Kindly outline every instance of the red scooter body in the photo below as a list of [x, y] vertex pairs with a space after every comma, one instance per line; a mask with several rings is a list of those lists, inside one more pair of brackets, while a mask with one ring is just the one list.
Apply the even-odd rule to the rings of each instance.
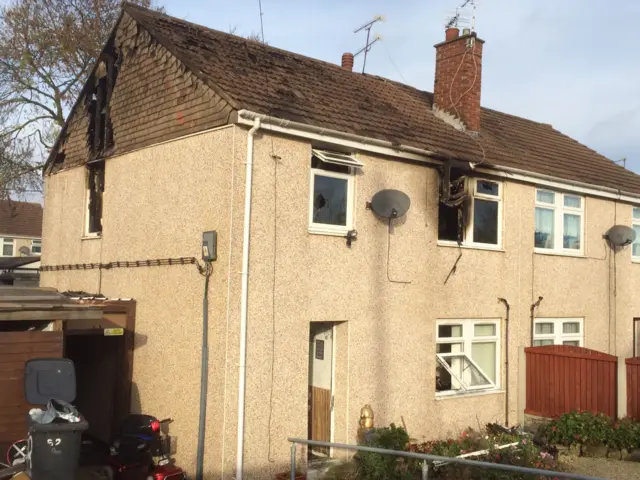
[[170, 423], [170, 419], [159, 421], [154, 417], [146, 415], [131, 415], [123, 421], [119, 432], [111, 447], [111, 453], [108, 459], [109, 480], [187, 480], [185, 472], [173, 463], [167, 452], [166, 439], [161, 432], [161, 424]]

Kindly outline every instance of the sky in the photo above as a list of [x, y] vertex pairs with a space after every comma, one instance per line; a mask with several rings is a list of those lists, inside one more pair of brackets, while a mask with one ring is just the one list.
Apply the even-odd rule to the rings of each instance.
[[[483, 53], [482, 102], [483, 106], [546, 123], [614, 160], [627, 159], [626, 167], [640, 174], [640, 56], [637, 49], [637, 25], [640, 20], [640, 0], [477, 0], [476, 31], [485, 42]], [[383, 39], [372, 47], [367, 59], [366, 71], [429, 91], [433, 90], [435, 55], [434, 44], [444, 40], [445, 19], [464, 0], [262, 0], [265, 39], [270, 45], [338, 64], [343, 52], [357, 52], [365, 44], [366, 33], [353, 34], [354, 30], [378, 15], [384, 15], [384, 22], [375, 25], [372, 31]], [[223, 31], [235, 30], [236, 34], [245, 35], [260, 31], [259, 0], [159, 0], [168, 14]], [[362, 54], [353, 69], [362, 70]]]

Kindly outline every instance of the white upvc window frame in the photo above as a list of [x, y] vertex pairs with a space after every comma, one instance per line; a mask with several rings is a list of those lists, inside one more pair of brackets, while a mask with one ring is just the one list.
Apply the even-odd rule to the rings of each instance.
[[[462, 246], [471, 248], [501, 250], [503, 246], [503, 197], [504, 183], [495, 179], [480, 177], [469, 177], [465, 179], [466, 184], [464, 189], [467, 191], [468, 199], [462, 206], [463, 209], [469, 209], [469, 214], [465, 216], [468, 220], [463, 233], [463, 239]], [[497, 233], [497, 244], [476, 242], [474, 238], [474, 226], [475, 204], [476, 199], [494, 202], [498, 204]], [[478, 182], [489, 182], [498, 186], [498, 195], [492, 195], [478, 192]], [[442, 239], [438, 239], [438, 243], [442, 245], [458, 245], [456, 241]]]
[[[14, 237], [2, 237], [2, 251], [0, 252], [2, 257], [13, 257], [15, 256], [16, 248], [16, 242]], [[5, 245], [9, 245], [9, 243], [10, 243], [12, 247], [12, 251], [11, 255], [5, 255], [4, 253], [4, 249]]]
[[[501, 336], [499, 319], [493, 318], [489, 319], [457, 319], [437, 320], [436, 325], [436, 352], [438, 344], [462, 344], [462, 352], [436, 353], [436, 367], [441, 366], [446, 370], [461, 388], [457, 390], [436, 391], [436, 396], [441, 397], [499, 390], [500, 385], [501, 369], [501, 357], [500, 340]], [[488, 381], [487, 385], [471, 386], [464, 383], [447, 363], [446, 358], [463, 356]], [[494, 382], [471, 357], [473, 343], [490, 343], [495, 342], [495, 363]], [[439, 326], [462, 326], [462, 337], [439, 337]], [[492, 336], [475, 336], [475, 325], [493, 325], [496, 333]]]
[[[565, 345], [565, 342], [578, 342], [577, 346], [584, 347], [584, 317], [577, 317], [575, 318], [536, 318], [534, 321], [534, 325], [533, 346], [545, 346], [544, 342], [553, 341], [552, 345]], [[563, 325], [566, 323], [579, 323], [580, 326], [579, 333], [563, 333]], [[553, 324], [553, 333], [536, 333], [536, 324]]]
[[[470, 206], [469, 224], [466, 229], [465, 238], [471, 239], [467, 244], [474, 247], [491, 248], [502, 248], [503, 201], [503, 183], [495, 180], [484, 178], [472, 178], [468, 180], [473, 181], [472, 196]], [[475, 242], [474, 237], [474, 220], [476, 199], [494, 202], [498, 204], [497, 231], [497, 244]], [[498, 185], [498, 196], [478, 192], [478, 182], [486, 182]]]
[[[31, 252], [32, 254], [37, 253], [35, 254], [41, 255], [42, 251], [42, 239], [32, 239], [31, 242]], [[34, 246], [36, 246], [36, 242], [40, 251], [39, 252], [35, 252], [34, 250]]]
[[[312, 155], [322, 162], [332, 164], [339, 165], [349, 168], [348, 173], [343, 173], [326, 170], [319, 168], [310, 168], [308, 212], [308, 231], [313, 234], [342, 236], [346, 236], [348, 232], [354, 229], [355, 221], [354, 217], [355, 205], [355, 186], [356, 170], [363, 167], [363, 164], [352, 156], [344, 154], [312, 149]], [[315, 180], [316, 176], [320, 176], [339, 179], [346, 180], [347, 184], [346, 215], [346, 225], [333, 225], [314, 222], [314, 198]]]
[[[535, 247], [535, 225], [534, 228], [534, 249], [535, 253], [556, 254], [574, 256], [584, 256], [585, 246], [585, 223], [586, 197], [571, 193], [566, 193], [544, 188], [536, 188], [535, 193], [535, 210], [540, 209], [552, 210], [554, 215], [554, 248]], [[574, 215], [580, 217], [580, 249], [564, 248], [564, 214]], [[538, 200], [538, 192], [550, 193], [554, 195], [554, 203], [550, 203]], [[580, 199], [580, 208], [570, 207], [565, 206], [565, 197], [571, 197]]]
[[[637, 233], [636, 239], [631, 246], [632, 261], [636, 262], [640, 262], [640, 207], [633, 207], [632, 212], [632, 227]], [[634, 255], [634, 247], [638, 248], [638, 254]]]

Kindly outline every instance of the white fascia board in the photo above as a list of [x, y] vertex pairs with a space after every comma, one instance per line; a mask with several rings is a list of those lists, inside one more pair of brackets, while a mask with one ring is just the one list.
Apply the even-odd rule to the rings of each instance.
[[[245, 110], [238, 111], [237, 123], [246, 126], [252, 126], [254, 118], [261, 118], [264, 131], [269, 131], [300, 138], [309, 139], [371, 153], [375, 153], [402, 159], [417, 161], [436, 166], [443, 165], [442, 156], [431, 151], [409, 146], [393, 144], [390, 142], [338, 131], [278, 118]], [[480, 173], [511, 180], [589, 196], [626, 202], [636, 205], [640, 205], [640, 195], [608, 187], [592, 185], [587, 183], [569, 180], [510, 167], [496, 166], [489, 168], [475, 166], [473, 170]]]

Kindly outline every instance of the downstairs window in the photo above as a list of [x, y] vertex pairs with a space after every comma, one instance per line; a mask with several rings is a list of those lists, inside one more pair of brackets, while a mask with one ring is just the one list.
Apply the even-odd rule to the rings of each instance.
[[533, 346], [557, 345], [584, 346], [583, 323], [583, 318], [537, 318], [534, 323], [534, 341]]
[[437, 322], [436, 343], [436, 395], [446, 395], [496, 389], [498, 385], [499, 369], [499, 340], [500, 336], [498, 320], [442, 320]]

